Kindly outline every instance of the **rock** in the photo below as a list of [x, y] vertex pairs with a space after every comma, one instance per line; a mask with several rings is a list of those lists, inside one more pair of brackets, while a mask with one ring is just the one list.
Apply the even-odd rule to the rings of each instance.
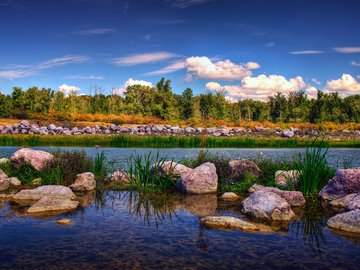
[[10, 185], [15, 186], [19, 186], [21, 185], [21, 181], [17, 178], [15, 177], [11, 177], [6, 180], [8, 181]]
[[200, 223], [205, 226], [211, 228], [235, 229], [239, 229], [245, 231], [259, 231], [258, 227], [253, 224], [234, 217], [224, 216], [206, 216], [208, 217], [201, 218]]
[[57, 198], [50, 197], [44, 196], [39, 201], [34, 204], [29, 208], [28, 207], [27, 213], [31, 214], [38, 213], [56, 211], [67, 211], [76, 209], [78, 207], [79, 203], [78, 201], [73, 201], [69, 199]]
[[61, 225], [67, 225], [71, 223], [71, 220], [69, 219], [60, 219], [62, 220], [58, 220], [57, 223]]
[[335, 175], [321, 191], [320, 190], [319, 196], [321, 199], [328, 202], [345, 196], [349, 194], [356, 193], [360, 192], [360, 168], [356, 168], [352, 169], [346, 169], [338, 170]]
[[0, 179], [6, 179], [9, 177], [2, 171], [4, 170], [0, 169]]
[[284, 136], [282, 137], [290, 138], [294, 137], [295, 133], [294, 131], [288, 130], [284, 130], [282, 134]]
[[130, 180], [130, 178], [127, 172], [122, 171], [118, 170], [119, 171], [115, 171], [107, 176], [106, 181], [121, 184], [126, 184], [126, 185], [130, 184], [129, 178]]
[[243, 159], [239, 160], [231, 160], [229, 163], [230, 170], [230, 174], [229, 178], [233, 179], [237, 179], [240, 180], [244, 178], [245, 174], [251, 174], [254, 176], [260, 176], [261, 172], [261, 171], [255, 162], [249, 160]]
[[299, 171], [297, 170], [291, 170], [287, 171], [279, 170], [275, 172], [275, 184], [279, 185], [283, 187], [286, 187], [289, 181], [292, 184], [297, 184], [299, 180]]
[[350, 211], [353, 210], [359, 209], [360, 211], [360, 193], [359, 193], [355, 195], [352, 199], [346, 206], [346, 210]]
[[31, 184], [34, 185], [41, 185], [42, 179], [40, 178], [36, 178], [32, 180]]
[[90, 172], [85, 172], [87, 173], [82, 173], [77, 175], [76, 177], [77, 177], [75, 181], [72, 185], [69, 186], [72, 190], [77, 191], [87, 191], [94, 190], [96, 187], [96, 183], [94, 175]]
[[2, 164], [6, 163], [10, 161], [10, 159], [6, 158], [0, 158], [0, 164]]
[[352, 211], [339, 214], [336, 215], [330, 218], [327, 223], [328, 227], [332, 228], [332, 229], [353, 233], [360, 233], [360, 210], [352, 210]]
[[[170, 174], [176, 177], [180, 177], [183, 175], [192, 171], [192, 169], [184, 165], [177, 163], [173, 161], [165, 161], [167, 162], [163, 162], [159, 167], [159, 171], [160, 170], [166, 174]], [[157, 165], [155, 164], [152, 166], [154, 167]]]
[[264, 188], [265, 188], [265, 186], [258, 184], [253, 184], [248, 190], [249, 193], [253, 193], [258, 190], [260, 190]]
[[0, 191], [3, 191], [8, 189], [10, 185], [7, 179], [8, 178], [0, 178]]
[[261, 191], [268, 192], [272, 192], [278, 195], [287, 201], [287, 202], [291, 207], [294, 206], [296, 207], [303, 206], [305, 203], [306, 202], [304, 197], [302, 193], [298, 191], [284, 191], [277, 188], [270, 187], [266, 187]]
[[187, 193], [201, 194], [206, 193], [213, 193], [217, 192], [218, 182], [218, 177], [216, 173], [216, 168], [214, 164], [207, 162], [184, 174], [180, 177], [178, 184], [179, 189]]
[[225, 192], [220, 198], [224, 200], [236, 200], [240, 198], [238, 195], [233, 192]]
[[15, 200], [38, 200], [43, 197], [46, 196], [51, 198], [66, 199], [76, 199], [75, 195], [70, 188], [64, 186], [58, 185], [45, 185], [32, 189], [22, 190], [15, 194], [12, 198]]
[[330, 202], [329, 203], [330, 206], [334, 208], [340, 208], [342, 209], [346, 207], [349, 203], [357, 194], [355, 192], [354, 194], [350, 194], [340, 198], [333, 200]]
[[11, 157], [11, 164], [16, 167], [19, 168], [21, 165], [26, 164], [30, 165], [30, 166], [39, 171], [43, 168], [46, 164], [54, 159], [53, 155], [47, 152], [38, 150], [33, 150], [29, 148], [22, 148], [14, 153]]
[[258, 190], [245, 199], [242, 204], [242, 211], [248, 216], [259, 219], [278, 221], [289, 221], [296, 216], [295, 215], [287, 201], [275, 193], [264, 190]]

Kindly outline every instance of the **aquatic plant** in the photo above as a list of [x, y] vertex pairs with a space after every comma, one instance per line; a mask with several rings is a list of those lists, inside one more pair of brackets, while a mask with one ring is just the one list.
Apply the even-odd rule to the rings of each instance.
[[335, 169], [330, 167], [327, 162], [327, 156], [329, 148], [324, 142], [324, 141], [317, 138], [312, 142], [311, 146], [306, 148], [305, 154], [302, 154], [297, 157], [294, 162], [296, 168], [299, 172], [299, 180], [298, 189], [303, 192], [304, 195], [313, 195], [318, 193], [327, 183], [329, 179], [333, 177], [335, 173]]
[[97, 153], [93, 163], [93, 172], [96, 179], [97, 180], [104, 180], [106, 177], [108, 170], [106, 160], [107, 162], [107, 159], [103, 151], [99, 152], [101, 153], [97, 152]]
[[159, 151], [153, 160], [152, 155], [150, 151], [148, 154], [142, 155], [134, 155], [129, 157], [128, 164], [128, 171], [130, 183], [134, 188], [141, 189], [148, 189], [167, 190], [175, 186], [176, 182], [171, 174], [172, 173], [167, 173], [162, 170], [166, 158], [159, 158]]

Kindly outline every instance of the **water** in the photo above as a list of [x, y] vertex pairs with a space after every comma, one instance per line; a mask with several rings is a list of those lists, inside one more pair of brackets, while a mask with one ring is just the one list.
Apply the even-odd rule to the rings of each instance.
[[[327, 218], [335, 213], [325, 209], [315, 202], [308, 202], [306, 209], [294, 209], [299, 218], [287, 225], [267, 224], [272, 231], [267, 233], [248, 233], [237, 230], [229, 231], [211, 230], [200, 225], [199, 220], [204, 215], [227, 215], [243, 217], [240, 211], [240, 201], [228, 204], [218, 199], [216, 194], [211, 195], [185, 196], [178, 194], [159, 194], [118, 191], [97, 191], [97, 193], [88, 193], [82, 200], [80, 209], [59, 216], [31, 217], [25, 214], [26, 206], [8, 202], [0, 202], [0, 261], [1, 269], [186, 269], [358, 269], [360, 261], [360, 237], [335, 234], [325, 226]], [[58, 225], [55, 220], [69, 217], [72, 221], [71, 225]]]
[[[166, 149], [140, 148], [103, 148], [99, 149], [93, 148], [69, 148], [35, 147], [32, 149], [38, 149], [48, 151], [59, 149], [74, 150], [84, 150], [89, 156], [95, 156], [97, 152], [104, 151], [109, 161], [114, 161], [116, 167], [126, 167], [128, 158], [132, 155], [139, 154], [147, 154], [150, 152], [155, 156], [159, 152], [160, 157], [167, 157], [169, 160], [180, 161], [187, 158], [192, 158], [197, 156], [199, 149], [170, 148]], [[293, 158], [296, 155], [305, 151], [304, 149], [248, 149], [231, 148], [227, 149], [208, 149], [209, 152], [220, 156], [225, 156], [234, 159], [244, 158], [249, 159], [256, 159], [257, 156], [262, 153], [266, 157], [274, 159], [284, 159], [288, 160]], [[344, 163], [351, 163], [351, 167], [360, 167], [360, 149], [352, 148], [335, 148], [329, 150], [328, 161], [331, 166], [338, 168], [343, 168]], [[9, 156], [21, 147], [0, 147], [0, 156]]]

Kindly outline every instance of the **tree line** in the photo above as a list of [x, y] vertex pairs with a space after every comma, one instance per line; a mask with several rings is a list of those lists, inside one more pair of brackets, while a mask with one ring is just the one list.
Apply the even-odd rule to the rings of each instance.
[[303, 122], [318, 123], [324, 121], [339, 123], [353, 122], [360, 123], [360, 95], [356, 95], [342, 98], [336, 93], [326, 94], [318, 90], [317, 99], [309, 99], [305, 93], [301, 91], [285, 95], [278, 93], [264, 101], [259, 101], [248, 99], [236, 102], [228, 102], [223, 94], [210, 92], [194, 95], [192, 88], [187, 88], [180, 94], [174, 93], [171, 86], [171, 81], [163, 78], [153, 87], [135, 85], [129, 86], [122, 96], [114, 94], [106, 95], [102, 93], [101, 87], [95, 86], [91, 88], [95, 90], [93, 95], [78, 95], [74, 94], [66, 95], [62, 92], [46, 88], [32, 87], [26, 90], [14, 86], [12, 93], [7, 95], [0, 93], [0, 118], [16, 118], [20, 119], [31, 118], [36, 114], [47, 115], [54, 112], [60, 115], [66, 115], [74, 113], [89, 114], [98, 113], [108, 115], [121, 114], [147, 116], [152, 116], [167, 120], [201, 120], [210, 119], [234, 121], [263, 121], [267, 120], [273, 122]]

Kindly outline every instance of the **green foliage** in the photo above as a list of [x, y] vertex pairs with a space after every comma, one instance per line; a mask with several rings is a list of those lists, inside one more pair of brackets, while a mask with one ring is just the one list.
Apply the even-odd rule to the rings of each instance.
[[131, 156], [128, 161], [128, 171], [130, 183], [133, 187], [139, 189], [144, 190], [168, 190], [175, 187], [176, 182], [172, 175], [163, 172], [162, 167], [167, 158], [160, 158], [158, 152], [157, 154], [154, 160], [152, 160], [151, 152], [146, 155], [139, 155]]
[[329, 179], [333, 177], [335, 173], [335, 169], [330, 167], [327, 162], [328, 147], [325, 145], [323, 140], [315, 139], [311, 145], [311, 146], [307, 148], [305, 154], [299, 156], [295, 161], [296, 169], [300, 172], [299, 177], [299, 190], [303, 192], [304, 195], [314, 195], [318, 193], [327, 183]]
[[243, 178], [241, 181], [237, 181], [234, 183], [226, 181], [221, 181], [219, 182], [219, 186], [218, 188], [220, 192], [226, 192], [230, 191], [235, 192], [246, 192], [253, 184], [258, 183], [259, 183], [259, 178], [250, 173], [245, 173]]
[[107, 173], [108, 169], [107, 171], [106, 157], [103, 151], [99, 152], [101, 153], [97, 153], [96, 157], [94, 158], [94, 162], [93, 171], [94, 175], [97, 180], [104, 180], [106, 177]]

